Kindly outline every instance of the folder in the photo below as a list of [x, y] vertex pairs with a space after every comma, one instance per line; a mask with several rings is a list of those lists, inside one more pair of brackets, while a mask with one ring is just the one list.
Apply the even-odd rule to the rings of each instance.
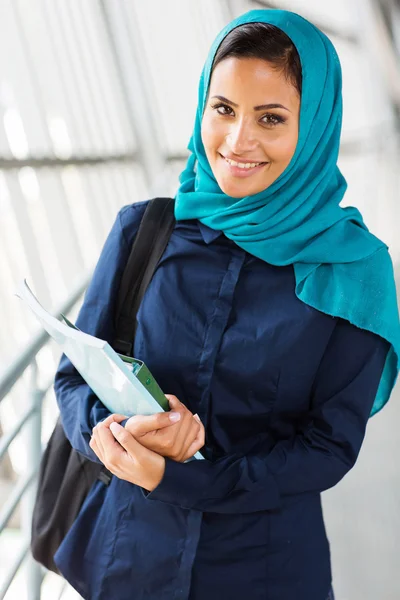
[[[27, 304], [43, 327], [56, 342], [75, 367], [82, 377], [100, 400], [111, 412], [125, 415], [129, 417], [135, 415], [150, 415], [163, 410], [169, 410], [169, 403], [150, 371], [143, 361], [116, 353], [106, 341], [83, 332], [62, 315], [63, 322], [59, 320], [46, 311], [28, 286], [24, 279], [19, 286], [16, 295]], [[194, 456], [199, 459], [204, 458], [198, 451]]]
[[[158, 403], [164, 411], [169, 411], [169, 404], [167, 399], [163, 393], [157, 382], [144, 362], [135, 358], [116, 353], [125, 364], [131, 369], [133, 374], [148, 391]], [[80, 331], [73, 323], [69, 321], [67, 317], [61, 313], [61, 317], [68, 326], [78, 331]]]

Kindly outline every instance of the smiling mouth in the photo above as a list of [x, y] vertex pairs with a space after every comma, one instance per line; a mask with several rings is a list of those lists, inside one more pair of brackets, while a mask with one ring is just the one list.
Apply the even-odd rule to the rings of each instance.
[[221, 158], [223, 158], [227, 163], [233, 167], [239, 168], [245, 170], [249, 170], [269, 163], [265, 162], [267, 161], [259, 162], [245, 162], [247, 163], [235, 161], [231, 159], [229, 159], [221, 154], [220, 153]]
[[254, 174], [261, 172], [264, 168], [266, 166], [270, 164], [269, 162], [250, 162], [244, 163], [236, 161], [229, 159], [218, 153], [224, 161], [227, 168], [230, 174], [230, 176], [241, 179], [250, 177]]

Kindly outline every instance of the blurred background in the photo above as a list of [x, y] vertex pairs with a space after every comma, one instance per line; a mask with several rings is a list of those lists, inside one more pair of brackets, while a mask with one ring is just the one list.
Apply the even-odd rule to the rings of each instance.
[[[35, 478], [42, 448], [58, 416], [51, 384], [60, 353], [43, 335], [33, 317], [13, 294], [24, 277], [45, 307], [56, 313], [64, 312], [74, 319], [101, 247], [121, 206], [158, 195], [173, 195], [185, 160], [195, 112], [198, 78], [212, 39], [229, 20], [252, 8], [288, 8], [311, 20], [329, 36], [338, 51], [343, 69], [344, 105], [343, 134], [339, 165], [350, 186], [343, 203], [359, 207], [369, 228], [389, 246], [399, 282], [400, 256], [400, 119], [400, 0], [289, 0], [272, 2], [239, 0], [0, 0], [0, 471], [0, 600], [75, 599], [79, 597], [55, 575], [44, 573], [30, 558], [28, 549], [31, 511], [35, 493]], [[400, 507], [399, 450], [400, 394], [398, 386], [387, 408], [369, 422], [366, 440], [356, 467], [337, 487], [323, 495], [324, 509], [331, 546], [336, 600], [399, 600]]]

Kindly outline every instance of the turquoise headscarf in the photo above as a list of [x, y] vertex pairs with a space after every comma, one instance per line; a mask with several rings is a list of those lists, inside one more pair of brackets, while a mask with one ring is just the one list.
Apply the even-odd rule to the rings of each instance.
[[[232, 21], [218, 35], [211, 48], [200, 78], [197, 112], [193, 134], [188, 147], [191, 152], [186, 167], [180, 177], [180, 186], [176, 196], [175, 215], [177, 220], [197, 219], [213, 229], [221, 231], [243, 249], [270, 264], [280, 266], [293, 264], [296, 282], [295, 293], [300, 300], [326, 314], [346, 319], [356, 326], [379, 335], [391, 344], [371, 414], [378, 412], [387, 402], [397, 377], [400, 364], [400, 326], [392, 262], [386, 245], [368, 231], [358, 210], [353, 207], [341, 208], [339, 204], [348, 186], [337, 165], [342, 117], [341, 68], [335, 49], [327, 37], [308, 21], [296, 14], [280, 10], [253, 10]], [[201, 122], [207, 96], [214, 56], [223, 39], [235, 28], [248, 22], [260, 22], [273, 24], [285, 32], [297, 48], [302, 65], [302, 89], [298, 143], [290, 164], [272, 185], [258, 194], [238, 199], [225, 195], [219, 187], [208, 162], [201, 138]]]

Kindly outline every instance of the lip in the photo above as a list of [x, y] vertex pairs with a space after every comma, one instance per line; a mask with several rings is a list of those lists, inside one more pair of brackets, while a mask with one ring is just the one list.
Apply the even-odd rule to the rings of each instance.
[[[227, 162], [226, 158], [233, 160], [237, 160], [228, 156], [226, 157], [219, 153], [220, 156], [223, 161], [226, 168], [229, 169], [230, 174], [237, 177], [249, 177], [262, 169], [270, 163], [265, 161], [261, 164], [255, 167], [251, 168], [243, 168], [234, 166]], [[260, 162], [258, 161], [248, 161], [246, 162]]]

